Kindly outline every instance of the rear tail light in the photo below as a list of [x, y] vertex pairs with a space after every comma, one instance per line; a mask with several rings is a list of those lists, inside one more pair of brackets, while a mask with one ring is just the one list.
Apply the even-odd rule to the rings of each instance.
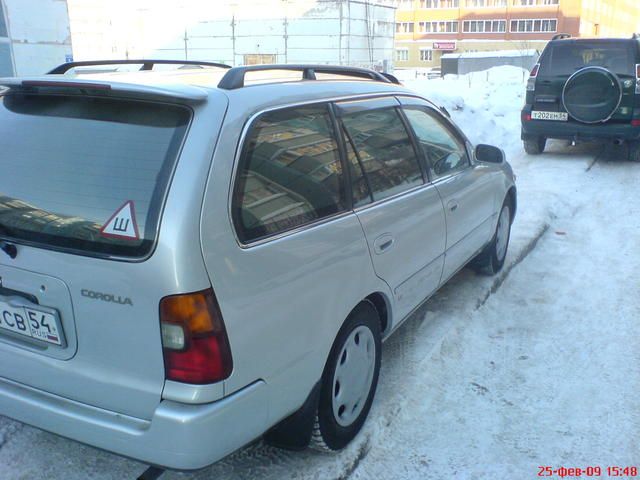
[[529, 91], [535, 91], [535, 84], [540, 65], [536, 64], [533, 68], [530, 73], [530, 76], [527, 82], [527, 85], [526, 90]]
[[640, 94], [640, 64], [636, 64], [636, 83], [635, 92], [636, 94]]
[[537, 77], [538, 72], [540, 67], [540, 64], [535, 64], [530, 73], [530, 77], [534, 78]]
[[523, 121], [531, 121], [532, 119], [532, 117], [530, 113], [523, 113], [522, 116]]
[[160, 303], [160, 318], [166, 379], [174, 381], [195, 384], [206, 384], [223, 380], [229, 376], [232, 370], [232, 357], [226, 332], [219, 306], [212, 290], [207, 290], [189, 294], [169, 296], [162, 299]]
[[640, 119], [634, 119], [631, 121], [631, 125], [634, 127], [640, 127]]

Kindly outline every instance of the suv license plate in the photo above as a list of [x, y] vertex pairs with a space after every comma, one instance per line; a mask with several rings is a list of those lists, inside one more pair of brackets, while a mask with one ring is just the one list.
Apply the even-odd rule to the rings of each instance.
[[62, 346], [62, 329], [57, 315], [52, 313], [41, 310], [36, 306], [26, 305], [0, 300], [0, 331], [5, 330], [38, 340], [60, 346]]
[[532, 111], [531, 116], [532, 119], [539, 120], [565, 121], [568, 121], [568, 112], [558, 112], [536, 111]]

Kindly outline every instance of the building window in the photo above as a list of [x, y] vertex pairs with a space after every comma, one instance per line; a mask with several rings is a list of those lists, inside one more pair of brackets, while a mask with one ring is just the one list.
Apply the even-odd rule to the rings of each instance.
[[516, 20], [511, 20], [510, 29], [511, 33], [552, 33], [557, 31], [557, 19], [518, 19]]
[[398, 9], [413, 9], [413, 0], [397, 0], [396, 4]]
[[442, 9], [451, 8], [459, 8], [459, 0], [420, 0], [420, 8], [425, 9], [431, 9], [444, 8]]
[[408, 49], [396, 49], [395, 52], [395, 60], [399, 62], [407, 62], [409, 59], [409, 54]]
[[427, 62], [431, 62], [433, 59], [433, 50], [429, 49], [420, 49], [420, 61]]
[[513, 6], [534, 6], [555, 5], [559, 5], [559, 0], [513, 0]]
[[474, 20], [470, 21], [463, 21], [463, 33], [504, 33], [506, 30], [506, 20]]
[[469, 7], [507, 7], [507, 0], [466, 0], [466, 6]]
[[420, 22], [419, 25], [420, 33], [458, 33], [458, 21], [434, 21], [432, 22]]
[[397, 23], [396, 24], [396, 33], [413, 33], [414, 31], [414, 24], [411, 22], [399, 22]]

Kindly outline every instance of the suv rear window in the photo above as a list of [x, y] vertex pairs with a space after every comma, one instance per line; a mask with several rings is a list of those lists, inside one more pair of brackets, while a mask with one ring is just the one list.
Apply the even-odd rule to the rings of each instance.
[[0, 98], [0, 238], [51, 248], [64, 249], [83, 254], [102, 256], [143, 257], [150, 252], [155, 239], [162, 205], [176, 159], [190, 119], [190, 110], [179, 106], [93, 97], [20, 94], [11, 93]]
[[619, 75], [634, 75], [635, 62], [633, 55], [633, 51], [628, 42], [621, 43], [609, 42], [570, 42], [564, 43], [560, 42], [550, 48], [549, 55], [542, 63], [541, 67], [542, 73], [554, 75], [571, 75], [582, 67], [595, 66], [603, 67]]

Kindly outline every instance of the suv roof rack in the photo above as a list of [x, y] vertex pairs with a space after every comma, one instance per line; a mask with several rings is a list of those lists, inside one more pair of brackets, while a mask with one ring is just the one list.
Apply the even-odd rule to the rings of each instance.
[[552, 37], [552, 40], [556, 40], [572, 38], [572, 35], [568, 33], [558, 33]]
[[388, 83], [395, 83], [399, 84], [399, 82], [393, 75], [380, 73], [370, 69], [355, 67], [342, 66], [298, 64], [274, 64], [272, 65], [258, 65], [235, 67], [228, 70], [218, 84], [218, 88], [229, 90], [243, 88], [245, 85], [245, 74], [249, 72], [277, 70], [300, 71], [304, 80], [317, 80], [316, 73], [323, 74], [347, 75], [377, 81]]
[[163, 64], [176, 65], [191, 65], [203, 67], [216, 67], [226, 69], [232, 69], [230, 65], [212, 62], [194, 61], [185, 60], [139, 59], [127, 60], [107, 60], [85, 61], [70, 62], [62, 64], [52, 70], [47, 74], [63, 74], [76, 67], [97, 66], [115, 65], [142, 64], [141, 71], [152, 70], [155, 65]]

